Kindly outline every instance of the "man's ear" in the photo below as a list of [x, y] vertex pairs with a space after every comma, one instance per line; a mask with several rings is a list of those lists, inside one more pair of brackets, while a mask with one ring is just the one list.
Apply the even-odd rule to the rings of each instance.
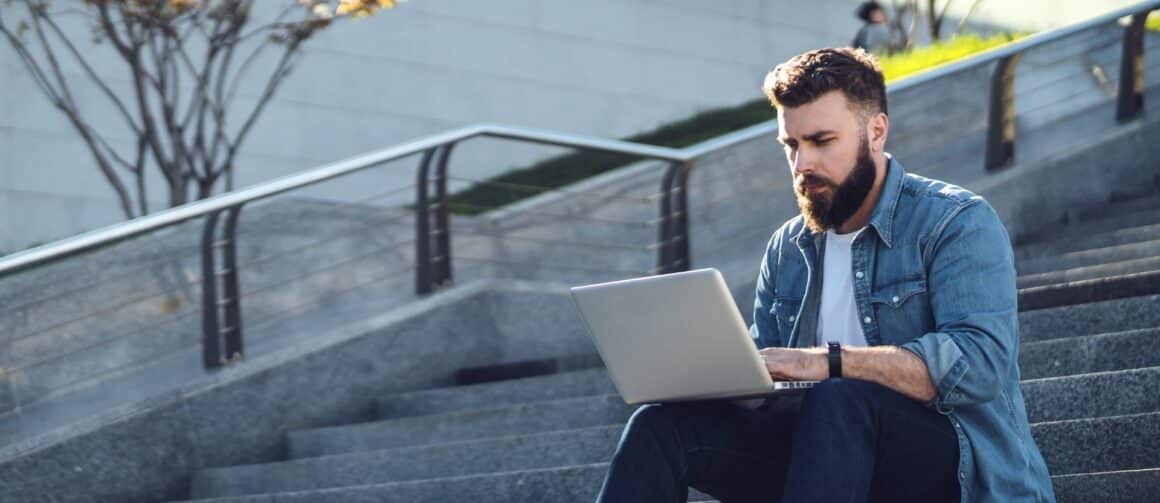
[[867, 125], [868, 137], [871, 152], [876, 153], [881, 153], [885, 151], [885, 145], [889, 130], [889, 117], [884, 113], [879, 112], [871, 117]]

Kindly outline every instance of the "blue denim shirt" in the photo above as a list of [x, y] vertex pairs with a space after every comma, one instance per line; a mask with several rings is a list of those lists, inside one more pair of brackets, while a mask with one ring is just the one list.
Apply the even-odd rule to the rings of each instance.
[[[925, 362], [938, 393], [930, 406], [950, 419], [959, 440], [959, 475], [962, 502], [1051, 502], [1055, 500], [1047, 467], [1031, 435], [1020, 384], [1016, 276], [1010, 240], [996, 213], [984, 199], [960, 187], [906, 173], [900, 163], [889, 157], [886, 180], [868, 226], [853, 242], [854, 293], [866, 340], [871, 345], [893, 344], [916, 354]], [[815, 334], [802, 332], [802, 321], [818, 312], [816, 289], [821, 289], [818, 256], [824, 235], [814, 235], [799, 216], [785, 223], [771, 238], [759, 273], [751, 334], [759, 348], [813, 346]]]

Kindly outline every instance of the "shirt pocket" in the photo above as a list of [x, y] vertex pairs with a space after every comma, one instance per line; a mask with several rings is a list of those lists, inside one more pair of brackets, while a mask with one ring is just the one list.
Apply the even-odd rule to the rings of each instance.
[[870, 300], [876, 319], [882, 343], [893, 345], [901, 344], [925, 334], [932, 324], [926, 284], [921, 278], [901, 280], [874, 290]]
[[781, 346], [787, 345], [798, 317], [801, 305], [801, 300], [793, 298], [780, 297], [775, 299], [769, 313], [775, 318], [780, 337], [779, 342]]

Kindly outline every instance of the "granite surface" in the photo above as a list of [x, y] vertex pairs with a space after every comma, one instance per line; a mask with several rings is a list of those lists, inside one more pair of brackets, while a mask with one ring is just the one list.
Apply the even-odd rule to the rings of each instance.
[[[362, 452], [274, 463], [202, 470], [193, 478], [193, 498], [206, 498], [305, 490], [468, 475], [576, 465], [606, 461], [611, 458], [622, 430], [621, 424], [581, 429], [427, 445], [423, 446]], [[504, 456], [494, 456], [501, 451]]]
[[605, 369], [590, 369], [515, 380], [447, 388], [439, 388], [395, 394], [382, 398], [378, 402], [378, 417], [385, 418], [410, 417], [531, 402], [569, 396], [599, 395], [615, 393], [615, 389]]
[[635, 407], [626, 405], [619, 395], [600, 395], [588, 397], [567, 398], [501, 407], [463, 411], [427, 416], [392, 419], [339, 427], [294, 431], [289, 434], [290, 452], [291, 459], [320, 456], [364, 450], [414, 446], [428, 443], [470, 440], [489, 437], [532, 433], [622, 423], [628, 419]]

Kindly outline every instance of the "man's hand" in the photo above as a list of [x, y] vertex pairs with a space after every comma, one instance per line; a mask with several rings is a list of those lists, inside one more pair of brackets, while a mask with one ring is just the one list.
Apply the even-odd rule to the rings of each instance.
[[790, 348], [770, 347], [759, 350], [766, 368], [773, 379], [779, 381], [819, 381], [829, 378], [829, 371], [826, 348]]

